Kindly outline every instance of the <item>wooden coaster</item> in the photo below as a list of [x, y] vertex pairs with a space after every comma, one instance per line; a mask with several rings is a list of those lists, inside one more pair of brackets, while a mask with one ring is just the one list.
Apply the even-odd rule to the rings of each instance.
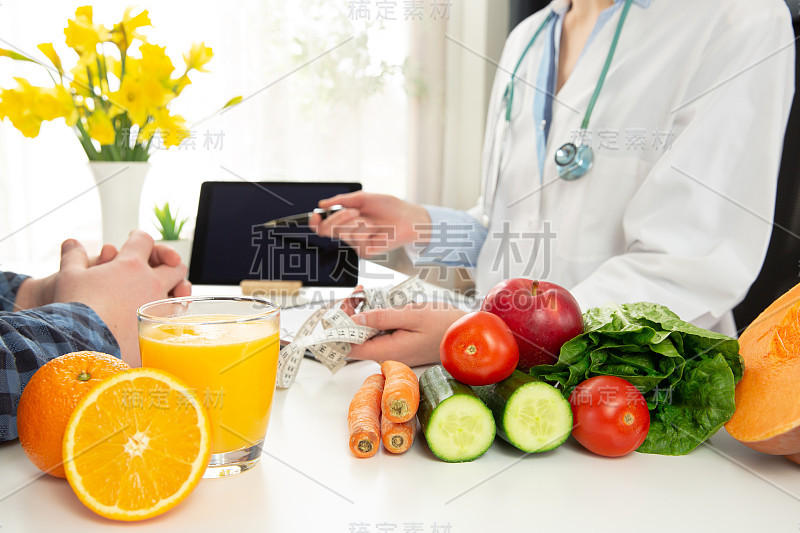
[[244, 280], [240, 282], [242, 294], [248, 296], [283, 297], [290, 296], [296, 293], [302, 286], [302, 281], [285, 281], [263, 280]]

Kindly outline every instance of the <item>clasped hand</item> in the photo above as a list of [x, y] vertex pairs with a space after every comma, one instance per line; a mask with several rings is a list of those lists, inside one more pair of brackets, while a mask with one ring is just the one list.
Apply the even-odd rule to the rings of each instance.
[[133, 366], [139, 366], [139, 355], [136, 310], [144, 303], [173, 296], [187, 296], [191, 294], [191, 285], [186, 279], [187, 268], [182, 262], [178, 253], [166, 245], [157, 245], [147, 233], [138, 230], [134, 232], [119, 250], [107, 243], [96, 258], [89, 258], [83, 244], [73, 239], [64, 240], [61, 249], [61, 262], [59, 271], [48, 277], [39, 279], [29, 279], [22, 283], [17, 294], [15, 307], [21, 310], [56, 303], [77, 302], [87, 305], [99, 316], [110, 330], [119, 344], [123, 359]]

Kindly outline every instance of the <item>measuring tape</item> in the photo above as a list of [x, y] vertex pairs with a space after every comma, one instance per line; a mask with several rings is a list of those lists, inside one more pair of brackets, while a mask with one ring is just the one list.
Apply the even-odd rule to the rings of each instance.
[[[279, 358], [277, 382], [277, 387], [283, 389], [290, 388], [294, 381], [307, 349], [310, 353], [334, 374], [346, 364], [345, 358], [350, 352], [352, 344], [362, 344], [379, 333], [378, 329], [356, 324], [347, 314], [338, 307], [344, 300], [358, 296], [354, 295], [347, 298], [330, 302], [316, 311], [306, 320], [298, 331], [293, 342], [281, 349]], [[363, 290], [363, 301], [361, 310], [394, 307], [399, 307], [413, 302], [416, 296], [425, 292], [422, 281], [415, 276], [391, 288], [369, 288]], [[322, 324], [322, 331], [314, 332], [318, 324]]]

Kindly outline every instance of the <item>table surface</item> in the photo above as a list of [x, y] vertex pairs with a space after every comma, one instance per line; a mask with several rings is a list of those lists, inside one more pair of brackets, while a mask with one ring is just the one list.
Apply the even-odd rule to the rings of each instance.
[[[346, 414], [352, 396], [367, 376], [380, 370], [374, 362], [352, 362], [334, 376], [314, 360], [304, 360], [293, 388], [277, 391], [262, 459], [254, 469], [231, 479], [203, 480], [185, 502], [161, 517], [134, 524], [116, 523], [96, 516], [78, 501], [66, 481], [41, 474], [26, 458], [17, 441], [0, 444], [0, 533], [38, 531], [93, 532], [121, 528], [173, 533], [207, 531], [459, 533], [465, 532], [548, 531], [790, 531], [800, 531], [800, 467], [784, 459], [754, 452], [734, 440], [723, 430], [687, 456], [673, 457], [637, 454], [615, 459], [600, 458], [585, 451], [572, 439], [552, 452], [527, 455], [498, 439], [485, 455], [471, 463], [447, 464], [433, 457], [421, 436], [407, 453], [395, 456], [382, 450], [370, 459], [358, 459], [349, 454]], [[287, 309], [283, 317], [309, 311]]]

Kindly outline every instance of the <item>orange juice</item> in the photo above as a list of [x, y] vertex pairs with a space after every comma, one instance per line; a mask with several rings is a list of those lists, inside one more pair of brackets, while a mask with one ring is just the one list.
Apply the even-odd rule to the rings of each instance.
[[[261, 442], [266, 434], [275, 385], [279, 350], [279, 333], [274, 322], [250, 322], [213, 324], [209, 322], [242, 317], [212, 316], [188, 316], [172, 319], [170, 324], [147, 324], [140, 328], [139, 337], [142, 365], [168, 371], [182, 379], [193, 388], [210, 415], [212, 427], [212, 453], [223, 453], [241, 449]], [[194, 321], [206, 323], [190, 324]]]

